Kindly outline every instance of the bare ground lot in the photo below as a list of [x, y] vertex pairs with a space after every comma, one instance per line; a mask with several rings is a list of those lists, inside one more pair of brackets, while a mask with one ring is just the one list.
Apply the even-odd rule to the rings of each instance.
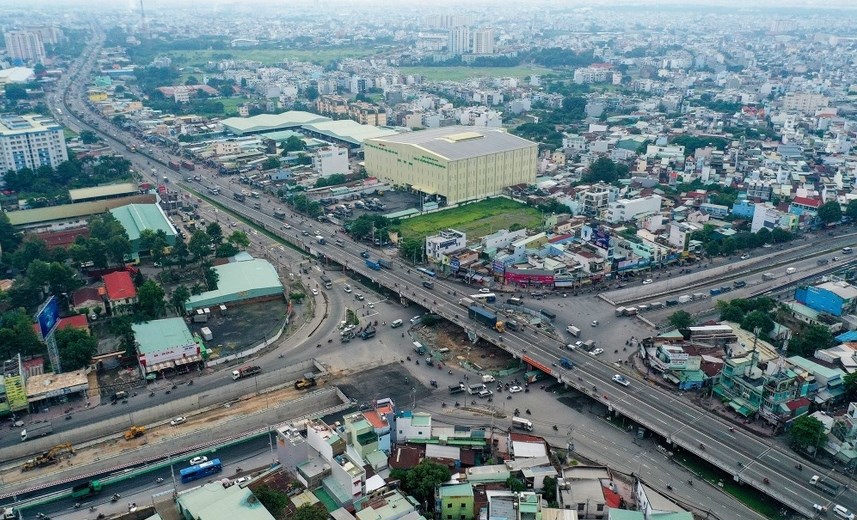
[[443, 362], [458, 364], [465, 361], [476, 363], [484, 370], [488, 371], [505, 369], [517, 365], [516, 361], [504, 351], [495, 347], [491, 344], [480, 340], [474, 345], [460, 327], [446, 321], [442, 321], [431, 326], [416, 325], [411, 332], [415, 339], [423, 344], [430, 351], [435, 351], [445, 348], [450, 350], [442, 356], [435, 354], [435, 359], [441, 358]]

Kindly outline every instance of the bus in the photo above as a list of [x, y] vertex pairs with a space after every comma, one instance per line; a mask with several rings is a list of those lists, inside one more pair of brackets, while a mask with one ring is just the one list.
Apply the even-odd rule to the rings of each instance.
[[493, 293], [480, 293], [469, 296], [470, 299], [477, 300], [484, 300], [488, 303], [494, 303], [496, 300], [496, 295]]
[[180, 474], [181, 482], [184, 483], [203, 478], [222, 471], [222, 465], [220, 459], [214, 459], [209, 461], [180, 470]]
[[426, 275], [430, 277], [435, 277], [436, 275], [437, 274], [433, 271], [425, 268], [419, 268], [415, 269], [420, 273]]

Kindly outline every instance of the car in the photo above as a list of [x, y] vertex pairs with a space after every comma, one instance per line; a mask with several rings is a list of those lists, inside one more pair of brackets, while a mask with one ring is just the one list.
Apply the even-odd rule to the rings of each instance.
[[588, 353], [591, 355], [596, 356], [601, 354], [605, 351], [601, 348], [595, 348]]
[[523, 390], [520, 386], [514, 385], [516, 386], [511, 386], [508, 391], [510, 393], [518, 393], [523, 391]]
[[309, 236], [309, 231], [308, 233], [305, 229], [303, 232], [302, 230], [302, 236]]
[[249, 482], [252, 478], [248, 476], [243, 476], [232, 481], [232, 484], [237, 485], [243, 484]]
[[282, 228], [287, 230], [292, 228], [293, 227], [289, 224], [283, 224]]
[[748, 253], [744, 253], [746, 254], [741, 255], [740, 259], [743, 260], [745, 260], [751, 257], [750, 256]]
[[355, 297], [358, 301], [362, 301], [366, 298], [361, 294], [357, 293], [356, 295], [355, 293]]
[[367, 307], [371, 309], [375, 308], [374, 307], [374, 303], [371, 302], [367, 304]]
[[182, 416], [180, 416], [171, 420], [170, 423], [171, 426], [176, 426], [182, 424], [186, 422], [186, 417]]
[[421, 320], [422, 316], [420, 315], [416, 315], [418, 316], [415, 316], [409, 320], [411, 324], [414, 324]]
[[486, 294], [491, 292], [490, 289], [486, 288], [480, 288], [479, 290], [479, 294], [480, 293]]
[[189, 461], [190, 466], [201, 464], [208, 461], [208, 458], [205, 456], [198, 456], [193, 458]]
[[350, 293], [352, 292], [352, 288], [348, 285], [347, 284], [344, 288], [344, 290], [346, 293]]
[[643, 279], [642, 285], [648, 285], [653, 283], [653, 280], [651, 279], [645, 279], [644, 281]]
[[599, 325], [599, 321], [598, 320], [594, 320], [591, 322], [591, 326], [593, 327], [597, 327]]
[[317, 289], [314, 288], [311, 290], [313, 295], [318, 295], [319, 293]]
[[575, 348], [579, 348], [583, 346], [583, 341], [577, 341], [574, 343], [575, 347]]
[[626, 387], [630, 385], [630, 381], [629, 381], [623, 376], [619, 374], [615, 374], [612, 378], [612, 381], [616, 383]]

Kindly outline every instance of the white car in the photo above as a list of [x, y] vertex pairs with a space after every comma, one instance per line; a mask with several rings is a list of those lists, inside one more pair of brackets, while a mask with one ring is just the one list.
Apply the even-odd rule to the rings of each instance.
[[196, 465], [201, 464], [208, 461], [208, 458], [205, 456], [199, 456], [191, 459], [189, 462], [190, 465]]
[[238, 485], [249, 482], [252, 478], [248, 476], [243, 476], [232, 481], [233, 484]]
[[748, 253], [744, 253], [746, 254], [741, 255], [740, 259], [743, 260], [745, 260], [751, 257], [750, 256]]
[[612, 378], [612, 381], [616, 383], [626, 387], [630, 385], [630, 382], [623, 376], [619, 374], [615, 374]]
[[508, 391], [510, 392], [508, 393], [518, 393], [523, 391], [523, 390], [520, 386], [514, 385], [516, 386], [511, 386]]
[[186, 422], [186, 417], [182, 416], [180, 416], [171, 420], [170, 423], [171, 426], [176, 426], [182, 424]]
[[373, 302], [372, 304], [371, 302], [367, 304], [367, 307], [371, 309], [374, 309], [375, 306]]
[[596, 348], [589, 352], [590, 355], [596, 356], [601, 354], [605, 351], [601, 348]]
[[282, 228], [287, 230], [292, 228], [293, 227], [289, 224], [283, 224]]
[[593, 327], [597, 327], [599, 325], [599, 321], [598, 320], [594, 320], [591, 322], [591, 326]]
[[653, 280], [651, 279], [645, 279], [644, 281], [643, 279], [642, 285], [648, 285], [653, 283]]
[[352, 292], [352, 288], [350, 286], [346, 285], [344, 289], [344, 290], [346, 293], [350, 293]]
[[420, 315], [416, 316], [414, 316], [414, 317], [410, 319], [410, 323], [413, 324], [414, 324], [421, 320], [422, 316]]
[[319, 294], [317, 289], [313, 288], [311, 291], [313, 295], [317, 295]]
[[486, 288], [481, 288], [480, 290], [479, 288], [479, 293], [481, 293], [486, 294], [491, 292], [490, 289]]

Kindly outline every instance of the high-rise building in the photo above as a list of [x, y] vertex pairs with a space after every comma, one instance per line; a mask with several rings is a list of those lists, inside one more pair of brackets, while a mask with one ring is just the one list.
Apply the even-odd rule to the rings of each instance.
[[468, 26], [458, 26], [450, 29], [449, 35], [448, 48], [449, 53], [453, 55], [462, 55], [470, 52], [470, 32]]
[[9, 31], [4, 33], [5, 43], [8, 55], [13, 59], [18, 59], [29, 62], [39, 63], [43, 63], [45, 58], [45, 49], [39, 32], [33, 31]]
[[474, 31], [473, 36], [473, 40], [472, 53], [479, 55], [487, 55], [494, 54], [494, 31], [490, 28], [482, 28]]
[[49, 166], [55, 168], [61, 163], [68, 160], [67, 151], [62, 126], [51, 119], [40, 115], [31, 114], [22, 116], [12, 115], [6, 115], [0, 116], [0, 175], [9, 170], [17, 171], [25, 168], [36, 169], [42, 166]]

